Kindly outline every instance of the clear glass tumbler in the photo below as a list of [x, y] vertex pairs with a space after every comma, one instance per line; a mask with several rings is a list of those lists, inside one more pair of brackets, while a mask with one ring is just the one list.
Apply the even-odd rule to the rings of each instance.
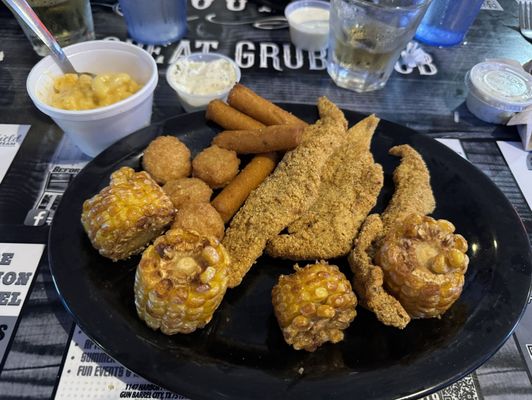
[[[95, 39], [93, 20], [89, 0], [26, 0], [47, 28], [55, 37], [60, 45], [64, 47], [76, 43]], [[27, 37], [30, 41], [36, 53], [42, 56], [49, 54], [49, 50], [25, 23], [17, 15], [17, 19]]]
[[119, 0], [120, 6], [126, 20], [129, 36], [136, 41], [145, 44], [164, 45], [176, 41], [185, 35], [187, 30], [187, 0]]
[[425, 12], [430, 0], [331, 0], [328, 62], [327, 67], [328, 73], [338, 86], [359, 92], [371, 91], [382, 88], [386, 83], [401, 52], [412, 38], [421, 19]]
[[522, 35], [529, 39], [532, 39], [532, 0], [518, 0], [519, 8], [519, 24]]

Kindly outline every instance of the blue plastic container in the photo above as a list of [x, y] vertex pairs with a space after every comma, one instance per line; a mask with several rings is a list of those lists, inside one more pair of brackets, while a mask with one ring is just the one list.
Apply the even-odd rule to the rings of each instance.
[[462, 42], [466, 34], [479, 12], [484, 0], [433, 0], [416, 31], [415, 39], [424, 43], [437, 46], [453, 46]]
[[187, 0], [119, 0], [120, 6], [126, 20], [129, 36], [136, 41], [145, 44], [153, 44], [162, 45], [171, 43], [178, 40], [186, 34], [187, 28]]

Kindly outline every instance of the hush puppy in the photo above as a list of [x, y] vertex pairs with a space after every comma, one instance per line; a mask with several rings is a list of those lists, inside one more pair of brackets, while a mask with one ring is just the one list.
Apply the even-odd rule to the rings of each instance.
[[175, 208], [178, 209], [187, 204], [198, 203], [209, 203], [213, 191], [206, 183], [199, 179], [195, 178], [182, 178], [180, 179], [168, 181], [162, 188], [171, 200]]
[[202, 235], [208, 236], [212, 236], [219, 240], [223, 239], [224, 233], [224, 223], [221, 217], [214, 207], [207, 203], [193, 203], [191, 204], [186, 204], [177, 211], [174, 221], [172, 225], [172, 229], [180, 228], [182, 229], [195, 231]]
[[212, 188], [222, 188], [228, 184], [238, 173], [240, 161], [234, 151], [221, 148], [215, 145], [205, 149], [196, 156], [192, 162], [193, 176], [200, 178]]
[[191, 156], [190, 150], [178, 138], [171, 136], [160, 136], [152, 141], [145, 150], [142, 160], [142, 166], [155, 180], [158, 184], [164, 184], [168, 181], [177, 179], [189, 176], [191, 171], [191, 164], [190, 160]]

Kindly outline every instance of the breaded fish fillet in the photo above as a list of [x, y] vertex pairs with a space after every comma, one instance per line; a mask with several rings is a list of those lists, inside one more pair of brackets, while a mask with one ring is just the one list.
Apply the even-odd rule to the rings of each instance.
[[389, 153], [395, 156], [401, 157], [400, 165], [395, 169], [393, 176], [395, 187], [395, 191], [387, 207], [381, 216], [385, 234], [394, 223], [411, 214], [415, 213], [425, 215], [432, 213], [436, 205], [435, 200], [430, 183], [430, 174], [424, 161], [418, 152], [408, 145], [399, 145], [390, 149]]
[[242, 207], [233, 218], [222, 242], [230, 254], [232, 262], [229, 277], [229, 287], [237, 286], [256, 260], [263, 252], [267, 241], [279, 234], [285, 227], [298, 218], [310, 207], [318, 195], [323, 167], [331, 154], [343, 142], [347, 127], [347, 122], [342, 112], [324, 96], [318, 100], [318, 107], [321, 119], [314, 124], [305, 128], [302, 141], [297, 148], [287, 153], [272, 174], [256, 189], [252, 192]]
[[354, 275], [353, 286], [358, 297], [361, 305], [374, 313], [383, 324], [402, 329], [410, 322], [410, 317], [398, 300], [386, 292], [383, 286], [383, 271], [379, 266], [373, 265], [370, 255], [372, 243], [378, 240], [381, 236], [383, 232], [383, 224], [378, 214], [372, 214], [366, 220], [360, 231], [356, 241], [355, 247], [348, 257], [349, 263]]
[[347, 255], [351, 249], [358, 230], [375, 204], [383, 183], [383, 174], [382, 167], [374, 162], [370, 149], [371, 140], [379, 119], [373, 115], [358, 123], [348, 130], [346, 141], [334, 152], [325, 165], [318, 197], [309, 210], [298, 219], [288, 226], [288, 234], [278, 235], [268, 243], [266, 250], [270, 256], [296, 260], [309, 259], [327, 259]]

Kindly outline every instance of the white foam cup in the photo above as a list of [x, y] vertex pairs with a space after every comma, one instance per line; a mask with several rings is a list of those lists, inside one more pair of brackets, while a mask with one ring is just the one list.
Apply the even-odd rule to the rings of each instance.
[[153, 94], [158, 81], [158, 72], [156, 64], [151, 55], [139, 47], [124, 42], [97, 40], [72, 45], [65, 48], [65, 52], [78, 72], [105, 73], [126, 72], [143, 87], [138, 92], [116, 103], [107, 106], [89, 110], [73, 111], [60, 109], [49, 105], [48, 100], [51, 93], [54, 79], [63, 73], [51, 56], [47, 56], [34, 66], [28, 76], [26, 84], [28, 93], [37, 108], [50, 117], [72, 140], [85, 154], [93, 157], [118, 140], [150, 124], [152, 111]]

